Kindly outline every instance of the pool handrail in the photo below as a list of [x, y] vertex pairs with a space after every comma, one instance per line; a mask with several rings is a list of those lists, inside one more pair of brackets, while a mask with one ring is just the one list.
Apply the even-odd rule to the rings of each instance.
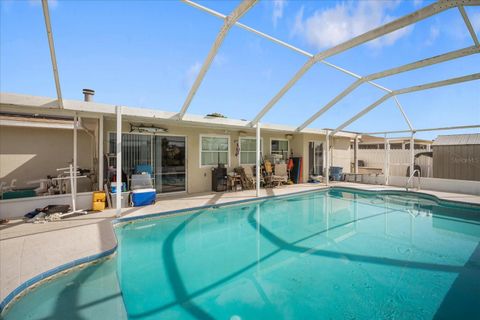
[[[406, 191], [409, 191], [408, 185], [415, 175], [415, 173], [418, 173], [417, 178], [418, 176], [418, 185], [417, 190], [420, 190], [420, 174], [421, 176], [420, 170], [416, 169], [415, 169], [407, 180], [405, 187]], [[414, 186], [412, 181], [412, 183], [412, 189]]]

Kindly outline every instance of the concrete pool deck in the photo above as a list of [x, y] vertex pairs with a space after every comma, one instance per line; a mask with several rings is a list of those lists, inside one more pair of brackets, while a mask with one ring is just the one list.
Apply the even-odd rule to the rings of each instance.
[[[12, 220], [8, 224], [0, 226], [0, 301], [4, 300], [13, 290], [34, 277], [60, 266], [85, 257], [96, 255], [115, 248], [117, 243], [111, 222], [115, 219], [115, 210], [106, 210], [102, 212], [68, 218], [63, 220], [39, 224], [25, 223], [21, 220]], [[159, 197], [156, 204], [151, 206], [123, 209], [122, 217], [134, 217], [210, 205], [221, 204], [243, 200], [252, 200], [256, 199], [254, 190], [236, 192], [220, 193], [185, 194]], [[276, 196], [325, 188], [325, 184], [300, 184], [279, 187], [274, 189], [261, 189], [261, 196]], [[424, 190], [419, 192], [436, 196], [440, 199], [480, 204], [480, 196]], [[397, 187], [341, 182], [330, 184], [334, 186], [348, 187], [366, 190], [405, 190]]]

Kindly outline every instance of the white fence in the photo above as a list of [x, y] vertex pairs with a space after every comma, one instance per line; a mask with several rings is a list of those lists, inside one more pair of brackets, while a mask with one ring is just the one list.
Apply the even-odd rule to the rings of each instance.
[[[410, 165], [410, 150], [398, 150], [394, 149], [389, 151], [389, 164], [390, 176], [406, 176], [407, 169]], [[385, 150], [365, 149], [360, 149], [358, 152], [358, 160], [362, 160], [365, 164], [366, 167], [381, 168], [383, 173], [385, 165]], [[421, 170], [421, 177], [433, 177], [433, 162], [431, 157], [421, 156], [415, 159], [415, 164], [420, 166]], [[415, 150], [415, 154], [426, 151], [424, 150]], [[354, 159], [353, 150], [352, 151], [351, 159]]]

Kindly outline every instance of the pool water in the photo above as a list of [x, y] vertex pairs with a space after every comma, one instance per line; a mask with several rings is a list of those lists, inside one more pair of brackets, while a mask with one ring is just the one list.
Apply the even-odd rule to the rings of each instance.
[[[119, 242], [116, 270], [126, 311], [129, 319], [399, 319], [441, 319], [480, 318], [480, 213], [478, 207], [439, 202], [432, 198], [401, 193], [369, 193], [336, 188], [329, 190], [203, 210], [124, 224], [115, 227]], [[17, 319], [19, 307], [39, 308], [34, 302], [43, 285], [12, 306], [5, 319]], [[40, 294], [61, 298], [61, 289], [47, 289]], [[103, 319], [115, 319], [111, 310], [97, 315]], [[98, 286], [113, 284], [98, 279]], [[44, 309], [53, 308], [55, 304], [47, 304]], [[105, 263], [94, 267], [103, 268]]]
[[43, 284], [29, 292], [17, 302], [14, 303], [0, 319], [10, 320], [38, 319], [79, 319], [116, 319], [120, 320], [127, 319], [127, 316], [116, 274], [116, 259], [114, 258], [88, 267], [73, 271]]

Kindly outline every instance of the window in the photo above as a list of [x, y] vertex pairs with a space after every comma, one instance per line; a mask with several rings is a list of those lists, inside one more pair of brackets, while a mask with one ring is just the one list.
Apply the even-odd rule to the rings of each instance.
[[271, 142], [271, 153], [272, 155], [277, 154], [282, 155], [284, 160], [288, 159], [289, 149], [289, 141], [287, 140], [276, 140], [272, 139]]
[[229, 165], [229, 136], [200, 136], [200, 162], [201, 166], [215, 166], [219, 164]]
[[397, 150], [402, 149], [402, 143], [394, 143], [390, 144], [390, 149], [395, 150], [395, 149]]
[[359, 144], [359, 149], [365, 150], [368, 149], [378, 150], [379, 149], [384, 149], [384, 143], [380, 143], [382, 144]]
[[[256, 138], [246, 137], [240, 137], [239, 142], [240, 146], [240, 150], [239, 161], [240, 165], [254, 165], [256, 162]], [[260, 157], [262, 158], [263, 152], [263, 139], [261, 139], [260, 142], [260, 153], [261, 153]]]

